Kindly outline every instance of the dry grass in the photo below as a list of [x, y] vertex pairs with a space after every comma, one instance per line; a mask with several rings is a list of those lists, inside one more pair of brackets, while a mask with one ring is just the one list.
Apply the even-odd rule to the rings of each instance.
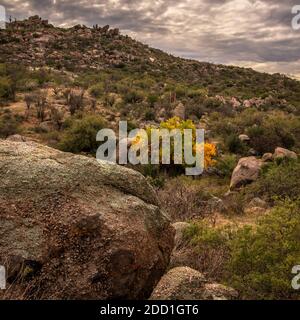
[[212, 177], [202, 177], [198, 180], [182, 176], [182, 177], [173, 178], [166, 182], [164, 188], [160, 189], [158, 193], [163, 208], [168, 214], [173, 222], [178, 222], [203, 218], [207, 215], [211, 214], [211, 208], [208, 202], [213, 196], [220, 196], [226, 192], [228, 187], [226, 181]]

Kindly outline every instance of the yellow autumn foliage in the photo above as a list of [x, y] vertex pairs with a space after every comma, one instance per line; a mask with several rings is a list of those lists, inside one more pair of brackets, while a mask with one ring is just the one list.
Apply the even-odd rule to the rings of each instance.
[[[183, 135], [185, 129], [192, 129], [192, 137], [193, 151], [195, 155], [197, 148], [203, 147], [203, 145], [196, 144], [196, 127], [192, 120], [182, 120], [178, 117], [173, 117], [166, 121], [161, 123], [159, 127], [161, 129], [166, 129], [170, 131], [174, 129], [179, 129]], [[215, 160], [213, 159], [217, 154], [217, 150], [215, 145], [210, 143], [204, 143], [204, 160], [204, 164], [205, 168], [211, 167], [215, 164]], [[138, 145], [142, 139], [140, 134], [137, 134], [133, 141], [132, 140], [132, 145]], [[156, 128], [149, 127], [146, 129], [149, 141], [150, 143], [151, 135], [151, 130]], [[171, 158], [174, 162], [174, 144], [171, 140]], [[160, 150], [160, 155], [162, 154], [162, 150]]]

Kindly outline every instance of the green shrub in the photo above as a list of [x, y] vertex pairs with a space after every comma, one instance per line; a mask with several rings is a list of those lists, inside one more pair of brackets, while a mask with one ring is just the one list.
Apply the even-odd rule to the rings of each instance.
[[159, 97], [157, 95], [153, 94], [149, 94], [147, 98], [148, 104], [149, 102], [150, 107], [154, 107], [155, 103], [158, 101]]
[[143, 96], [141, 92], [136, 90], [130, 90], [125, 94], [124, 99], [126, 103], [135, 103], [143, 101]]
[[227, 178], [230, 178], [235, 167], [236, 167], [237, 163], [237, 157], [234, 155], [228, 154], [223, 156], [218, 159], [217, 160], [215, 167], [217, 168], [221, 175]]
[[154, 110], [148, 109], [145, 114], [144, 119], [147, 121], [154, 121], [156, 118], [155, 112], [153, 111]]
[[300, 265], [300, 199], [294, 202], [288, 199], [283, 202], [279, 202], [271, 211], [259, 219], [256, 225], [252, 226], [247, 225], [240, 228], [227, 226], [219, 227], [213, 227], [204, 222], [192, 223], [184, 232], [185, 236], [189, 241], [198, 257], [200, 271], [210, 276], [215, 280], [226, 284], [236, 289], [242, 299], [298, 299], [298, 294], [291, 286], [292, 275], [291, 271], [294, 265]]
[[187, 88], [181, 85], [177, 85], [175, 89], [176, 96], [177, 98], [181, 98], [185, 96], [187, 92]]
[[225, 143], [226, 148], [229, 152], [237, 154], [243, 154], [245, 151], [245, 145], [239, 138], [239, 137], [234, 134], [231, 134], [226, 138]]
[[0, 98], [9, 98], [11, 94], [11, 80], [7, 77], [0, 77]]
[[230, 253], [229, 244], [229, 240], [231, 236], [232, 230], [226, 227], [216, 228], [211, 227], [206, 221], [198, 221], [190, 224], [188, 228], [184, 230], [184, 236], [189, 242], [197, 257], [197, 269], [205, 274], [207, 277], [212, 278], [217, 281], [221, 281], [224, 273], [224, 265], [227, 261]]
[[249, 135], [250, 139], [250, 144], [255, 150], [261, 154], [274, 151], [276, 147], [280, 146], [288, 149], [292, 148], [295, 144], [295, 139], [292, 133], [287, 130], [288, 129], [279, 125], [274, 125], [270, 124], [266, 124], [262, 126], [255, 126], [247, 130], [247, 134]]
[[291, 299], [299, 297], [298, 293], [293, 290], [291, 286], [291, 281], [292, 277], [291, 270], [294, 265], [299, 265], [300, 261], [300, 207], [299, 202], [293, 202], [287, 200], [280, 204], [260, 220], [255, 228], [247, 226], [237, 232], [229, 244], [231, 254], [226, 267], [225, 278], [228, 284], [237, 289], [243, 298], [250, 299]]
[[102, 83], [97, 83], [99, 84], [96, 84], [90, 87], [89, 91], [92, 96], [96, 98], [100, 98], [103, 94], [104, 92], [104, 88]]
[[18, 133], [19, 131], [20, 120], [22, 120], [14, 116], [9, 113], [5, 113], [0, 119], [0, 137], [2, 138], [6, 138], [11, 135]]
[[99, 130], [105, 127], [105, 123], [102, 117], [98, 116], [93, 116], [89, 115], [84, 117], [81, 119], [73, 119], [69, 120], [67, 124], [68, 128], [64, 134], [60, 143], [59, 148], [64, 151], [76, 153], [84, 152], [87, 153], [95, 154], [100, 144], [96, 141], [96, 136]]
[[247, 187], [247, 193], [266, 197], [271, 200], [277, 197], [286, 198], [296, 199], [300, 194], [300, 161], [292, 160], [286, 160], [279, 163], [273, 163], [266, 167], [261, 175], [257, 181]]
[[104, 98], [105, 105], [110, 107], [114, 106], [114, 105], [116, 101], [116, 96], [113, 94], [106, 94]]

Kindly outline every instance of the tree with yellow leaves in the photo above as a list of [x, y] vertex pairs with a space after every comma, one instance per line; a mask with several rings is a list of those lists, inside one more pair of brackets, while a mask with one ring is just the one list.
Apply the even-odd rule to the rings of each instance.
[[[194, 155], [201, 154], [196, 152], [198, 148], [203, 148], [204, 152], [204, 167], [207, 168], [213, 166], [215, 163], [214, 157], [216, 156], [217, 152], [215, 145], [208, 143], [204, 143], [204, 149], [202, 144], [197, 144], [196, 139], [196, 127], [192, 120], [182, 120], [178, 117], [174, 117], [164, 122], [160, 123], [159, 129], [165, 129], [170, 132], [175, 129], [180, 130], [182, 137], [182, 152], [184, 149], [184, 129], [192, 129], [192, 148]], [[175, 165], [178, 168], [183, 168], [188, 167], [184, 158], [184, 152], [181, 153], [183, 158], [182, 161], [182, 165], [176, 164], [175, 157], [175, 152], [174, 139], [171, 139], [170, 144], [170, 158], [171, 162], [169, 167], [173, 170]], [[151, 143], [151, 131], [158, 128], [148, 127], [147, 132], [149, 144], [149, 150]], [[133, 142], [133, 145], [138, 144], [142, 140], [141, 135], [137, 134]], [[162, 146], [160, 143], [159, 156], [160, 160], [160, 164], [162, 164], [162, 159], [163, 153]]]

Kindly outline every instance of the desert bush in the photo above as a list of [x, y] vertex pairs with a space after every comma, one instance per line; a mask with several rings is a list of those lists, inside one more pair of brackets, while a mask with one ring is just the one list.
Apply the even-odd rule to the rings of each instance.
[[12, 91], [12, 85], [11, 80], [7, 77], [0, 77], [0, 98], [4, 98], [6, 99], [10, 98], [11, 94], [12, 94], [11, 89]]
[[58, 109], [59, 108], [51, 107], [50, 111], [51, 113], [51, 118], [53, 122], [54, 122], [58, 130], [62, 130], [61, 129], [63, 122], [64, 115], [63, 111]]
[[29, 111], [31, 106], [35, 101], [36, 98], [35, 95], [31, 94], [26, 94], [24, 98], [24, 100], [26, 104], [27, 111]]
[[175, 88], [175, 91], [176, 97], [180, 99], [181, 98], [186, 96], [187, 92], [187, 88], [185, 86], [181, 85], [177, 85]]
[[3, 76], [2, 84], [5, 88], [5, 91], [4, 98], [12, 100], [15, 100], [16, 93], [18, 89], [22, 89], [20, 87], [21, 80], [22, 81], [26, 75], [26, 71], [24, 67], [22, 65], [6, 64], [2, 64], [0, 67], [0, 80]]
[[116, 102], [116, 98], [115, 94], [105, 94], [104, 99], [104, 101], [105, 105], [110, 107], [114, 106], [115, 102]]
[[205, 221], [199, 221], [190, 224], [188, 228], [184, 230], [184, 236], [190, 243], [197, 256], [197, 269], [211, 279], [218, 281], [223, 280], [224, 272], [224, 265], [228, 261], [230, 254], [229, 241], [232, 235], [233, 231], [230, 227], [223, 227], [215, 228]]
[[140, 91], [129, 89], [125, 95], [124, 96], [124, 101], [127, 103], [137, 103], [143, 101], [144, 98], [142, 93]]
[[223, 211], [224, 215], [231, 216], [240, 216], [244, 214], [245, 203], [247, 199], [245, 193], [241, 192], [235, 192], [237, 193], [232, 193], [223, 199], [223, 202], [224, 206]]
[[285, 200], [284, 202], [278, 202], [271, 211], [259, 219], [255, 226], [248, 225], [241, 227], [224, 226], [216, 227], [203, 222], [192, 223], [185, 231], [185, 236], [198, 254], [199, 264], [199, 270], [216, 280], [235, 288], [239, 292], [241, 299], [298, 299], [298, 294], [291, 286], [291, 280], [293, 276], [291, 272], [293, 266], [299, 265], [300, 253], [299, 231], [300, 227], [300, 201]]
[[191, 100], [186, 103], [185, 113], [188, 119], [194, 116], [198, 118], [196, 119], [201, 119], [201, 118], [207, 111], [203, 105], [197, 101]]
[[6, 138], [11, 135], [15, 134], [19, 132], [20, 119], [19, 119], [11, 114], [10, 113], [6, 113], [0, 117], [0, 137], [2, 138]]
[[216, 112], [213, 112], [210, 116], [209, 121], [210, 127], [214, 129], [215, 130], [213, 130], [215, 134], [224, 138], [225, 138], [231, 135], [238, 135], [239, 131], [239, 129], [237, 126], [234, 122], [232, 118], [225, 118], [220, 114]]
[[267, 152], [273, 152], [276, 147], [280, 146], [289, 149], [293, 147], [298, 148], [300, 147], [300, 123], [300, 119], [294, 115], [288, 114], [281, 111], [273, 111], [265, 112], [250, 108], [238, 113], [234, 117], [230, 116], [226, 116], [224, 119], [224, 113], [220, 114], [216, 112], [209, 115], [209, 126], [213, 129], [213, 133], [217, 136], [223, 138], [224, 141], [228, 140], [230, 136], [237, 136], [242, 133], [246, 133], [251, 139], [249, 143], [251, 148], [255, 149], [261, 155]]
[[230, 178], [235, 167], [236, 167], [237, 163], [237, 158], [235, 155], [229, 154], [227, 154], [220, 157], [216, 160], [216, 162], [215, 166], [218, 171], [222, 176], [226, 178]]
[[40, 86], [42, 86], [51, 80], [51, 76], [49, 70], [41, 69], [33, 71], [32, 70], [31, 75], [32, 79], [36, 80]]
[[227, 150], [228, 151], [232, 153], [239, 154], [244, 154], [246, 150], [246, 148], [245, 144], [241, 141], [237, 135], [233, 134], [230, 134], [225, 140], [225, 146]]
[[148, 104], [149, 102], [150, 107], [154, 107], [155, 103], [157, 103], [159, 99], [159, 97], [157, 95], [153, 94], [149, 94], [147, 98]]
[[84, 106], [84, 90], [79, 91], [81, 92], [70, 91], [68, 98], [69, 112], [70, 110], [71, 115], [73, 115], [78, 111], [79, 111], [83, 110]]
[[163, 189], [159, 190], [159, 198], [161, 202], [163, 207], [169, 215], [173, 221], [185, 221], [189, 219], [197, 218], [202, 217], [206, 214], [207, 202], [211, 197], [210, 193], [201, 186], [191, 183], [192, 181], [189, 179], [182, 179], [180, 177], [169, 180], [166, 184]]
[[[167, 156], [170, 163], [166, 165], [163, 161], [164, 153], [163, 145], [161, 142], [161, 137], [156, 138], [159, 142], [159, 147], [158, 160], [160, 164], [162, 171], [167, 172], [171, 176], [181, 175], [184, 171], [184, 169], [191, 165], [186, 163], [184, 148], [184, 139], [183, 135], [185, 129], [190, 129], [192, 133], [191, 150], [194, 154], [197, 152], [198, 157], [202, 150], [198, 152], [202, 145], [198, 144], [196, 140], [196, 127], [194, 123], [190, 120], [183, 121], [178, 117], [173, 117], [166, 121], [160, 123], [160, 129], [164, 129], [170, 132], [175, 129], [182, 135], [182, 146], [178, 146], [181, 148], [181, 155], [182, 159], [178, 159], [181, 161], [177, 161], [176, 156], [179, 156], [175, 152], [176, 150], [175, 139], [171, 138], [169, 144], [169, 148]], [[213, 166], [215, 162], [213, 158], [217, 155], [217, 151], [215, 145], [208, 143], [204, 143], [204, 167], [207, 168]], [[153, 127], [147, 127], [148, 141], [148, 145], [149, 151], [152, 147], [152, 142], [151, 140]], [[138, 134], [134, 138], [133, 144], [139, 149], [139, 145], [143, 137]], [[180, 164], [177, 162], [181, 162]]]
[[[166, 179], [164, 186], [158, 191], [158, 195], [164, 209], [174, 221], [184, 221], [196, 218], [203, 217], [207, 215], [211, 215], [211, 206], [209, 202], [213, 197], [221, 197], [228, 189], [228, 182], [218, 177], [208, 176], [204, 176], [199, 179], [194, 179], [184, 176], [179, 176], [179, 177]], [[161, 171], [159, 175], [161, 177]], [[168, 175], [164, 176], [168, 178]]]
[[276, 163], [269, 164], [263, 171], [261, 175], [257, 181], [246, 187], [246, 193], [258, 196], [262, 196], [266, 197], [270, 201], [277, 197], [286, 198], [288, 197], [292, 199], [299, 197], [300, 191], [300, 161], [292, 160], [285, 160], [278, 164]]
[[204, 88], [200, 88], [202, 89], [188, 89], [187, 94], [188, 97], [193, 99], [196, 98], [204, 98], [208, 93], [208, 91]]
[[230, 253], [230, 257], [226, 266], [226, 270], [224, 277], [229, 284], [238, 290], [243, 298], [250, 299], [289, 299], [298, 298], [298, 293], [293, 290], [291, 286], [291, 280], [292, 276], [291, 272], [293, 265], [299, 265], [300, 253], [299, 231], [300, 229], [300, 209], [299, 202], [293, 202], [287, 200], [279, 204], [268, 214], [259, 221], [256, 227], [245, 227], [238, 231], [229, 243]]
[[257, 151], [261, 154], [274, 151], [276, 147], [280, 146], [288, 149], [292, 148], [295, 144], [295, 139], [292, 133], [288, 131], [287, 127], [283, 127], [279, 124], [269, 123], [262, 126], [255, 126], [247, 130], [247, 134], [249, 135], [250, 139], [250, 145]]
[[89, 89], [90, 94], [94, 97], [96, 98], [100, 98], [102, 96], [104, 92], [104, 88], [103, 83], [99, 83], [94, 85]]
[[86, 115], [82, 119], [70, 118], [65, 126], [68, 126], [63, 136], [59, 145], [59, 148], [64, 151], [76, 153], [84, 152], [87, 153], [95, 154], [100, 144], [96, 141], [96, 136], [98, 131], [106, 127], [105, 122], [102, 117], [98, 116], [90, 115]]
[[145, 120], [148, 121], [155, 121], [156, 117], [156, 115], [154, 111], [150, 109], [146, 110], [144, 117]]
[[42, 122], [45, 120], [47, 104], [47, 97], [45, 93], [42, 92], [36, 95], [34, 100], [37, 113], [37, 118]]

